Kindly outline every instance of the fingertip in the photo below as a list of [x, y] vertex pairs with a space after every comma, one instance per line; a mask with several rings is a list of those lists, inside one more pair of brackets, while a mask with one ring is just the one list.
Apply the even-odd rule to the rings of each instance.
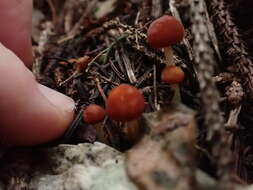
[[62, 94], [39, 84], [35, 80], [33, 75], [13, 53], [0, 44], [0, 84], [1, 88], [0, 95], [0, 143], [16, 145], [35, 145], [49, 142], [62, 136], [73, 119], [75, 105], [73, 100]]
[[73, 111], [75, 107], [75, 102], [69, 97], [65, 95], [47, 87], [43, 85], [39, 84], [38, 87], [40, 91], [49, 102], [58, 109], [64, 113], [68, 113], [73, 112]]

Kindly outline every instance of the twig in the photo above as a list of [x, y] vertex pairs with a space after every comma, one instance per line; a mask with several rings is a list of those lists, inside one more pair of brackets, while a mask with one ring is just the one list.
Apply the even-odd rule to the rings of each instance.
[[118, 42], [124, 39], [128, 36], [128, 34], [124, 34], [122, 35], [116, 39], [113, 43], [111, 43], [109, 47], [105, 49], [98, 54], [88, 63], [86, 71], [87, 73], [90, 69], [92, 64], [93, 63], [101, 56], [105, 53], [106, 53], [103, 61], [103, 64], [107, 64], [106, 63], [108, 59], [109, 54], [114, 46], [118, 44]]
[[97, 0], [91, 0], [93, 1], [89, 1], [88, 6], [87, 5], [86, 10], [83, 11], [84, 13], [80, 18], [78, 22], [74, 25], [71, 31], [69, 32], [68, 37], [72, 37], [76, 35], [80, 32], [81, 25], [83, 24], [84, 20], [91, 12], [95, 6], [97, 2]]
[[56, 9], [53, 2], [51, 1], [53, 0], [47, 0], [47, 2], [49, 6], [52, 16], [52, 20], [55, 26], [57, 23], [57, 16]]
[[127, 73], [127, 75], [129, 79], [130, 83], [132, 83], [132, 84], [137, 82], [137, 80], [132, 67], [129, 57], [126, 55], [124, 50], [123, 47], [121, 51], [122, 53], [122, 59], [124, 63]]
[[40, 36], [39, 39], [37, 51], [38, 51], [39, 55], [36, 59], [34, 64], [33, 65], [33, 72], [35, 76], [37, 79], [41, 78], [41, 73], [42, 59], [42, 55], [43, 55], [45, 51], [49, 40], [53, 33], [53, 26], [51, 22], [46, 22], [44, 28], [46, 28], [42, 31]]
[[108, 51], [108, 48], [105, 49], [96, 55], [89, 63], [87, 67], [86, 72], [89, 70], [92, 64], [93, 63], [101, 56], [106, 52]]
[[75, 71], [72, 75], [65, 80], [60, 83], [59, 82], [59, 86], [62, 86], [68, 83], [74, 79], [80, 77], [82, 75], [79, 71]]
[[110, 64], [110, 65], [112, 69], [115, 73], [121, 80], [125, 81], [128, 79], [126, 79], [124, 74], [119, 71], [114, 64], [113, 61], [109, 60]]
[[107, 98], [100, 84], [100, 82], [98, 78], [96, 76], [95, 80], [97, 88], [105, 103], [106, 103], [107, 99]]
[[229, 116], [229, 117], [226, 124], [224, 125], [229, 129], [237, 128], [238, 118], [239, 115], [241, 111], [241, 106], [240, 106], [238, 107], [237, 107], [234, 109], [230, 111]]
[[157, 71], [155, 63], [153, 66], [153, 81], [154, 95], [154, 101], [155, 109], [158, 110], [160, 109], [160, 106], [158, 104], [157, 96], [158, 98], [157, 91], [157, 77], [156, 73]]
[[105, 77], [98, 73], [96, 73], [101, 79], [114, 85], [117, 86], [120, 84], [118, 83], [117, 83]]
[[231, 169], [230, 164], [232, 160], [232, 153], [230, 149], [230, 145], [228, 143], [228, 136], [226, 133], [224, 125], [224, 120], [220, 111], [219, 104], [219, 96], [218, 91], [213, 80], [214, 68], [216, 64], [213, 53], [214, 53], [213, 49], [210, 47], [209, 42], [208, 28], [204, 17], [205, 13], [204, 5], [202, 0], [193, 0], [190, 2], [190, 9], [192, 17], [192, 31], [194, 39], [193, 43], [193, 47], [195, 54], [194, 59], [198, 72], [199, 84], [200, 82], [201, 99], [203, 104], [202, 108], [204, 112], [204, 123], [207, 128], [207, 141], [210, 142], [211, 140], [215, 142], [211, 148], [211, 152], [217, 163], [219, 167], [218, 175], [223, 177], [223, 179], [227, 179], [227, 177], [230, 177], [230, 173], [226, 173], [226, 175], [223, 174]]
[[69, 142], [77, 128], [80, 123], [82, 119], [83, 109], [80, 109], [80, 110], [73, 121], [70, 126], [67, 130], [63, 138], [63, 142], [61, 143], [69, 143]]
[[138, 11], [136, 16], [135, 20], [134, 24], [135, 22], [135, 25], [138, 25], [140, 16], [140, 11]]
[[[173, 16], [177, 18], [181, 23], [183, 23], [181, 19], [180, 15], [177, 8], [175, 7], [180, 6], [175, 0], [170, 0], [169, 3], [170, 10]], [[186, 37], [184, 37], [183, 42], [186, 47], [188, 52], [189, 58], [192, 62], [193, 59], [193, 51], [189, 41]]]
[[155, 18], [157, 18], [161, 16], [163, 12], [162, 0], [152, 0], [152, 7], [151, 16]]
[[[58, 85], [61, 86], [73, 80], [73, 79], [78, 77], [82, 75], [83, 74], [79, 71], [81, 70], [76, 70], [72, 75]], [[109, 49], [107, 48], [105, 49], [95, 56], [87, 65], [86, 71], [87, 73], [90, 68], [92, 63], [93, 63], [102, 55]]]
[[206, 126], [212, 126], [211, 128], [209, 127], [208, 131], [207, 139], [210, 140], [214, 134], [223, 128], [224, 124], [219, 107], [219, 98], [218, 91], [215, 85], [213, 80], [214, 68], [216, 64], [213, 54], [213, 49], [209, 45], [209, 38], [206, 23], [203, 17], [204, 13], [203, 1], [199, 0], [193, 0], [190, 7], [192, 16], [192, 20], [193, 24], [192, 31], [194, 39], [193, 47], [195, 54], [194, 60], [198, 71], [198, 76], [200, 84], [201, 98], [203, 103], [203, 107], [205, 114], [205, 122]]
[[213, 46], [216, 53], [218, 57], [219, 61], [221, 61], [222, 60], [221, 55], [218, 44], [218, 42], [215, 32], [214, 26], [210, 19], [210, 17], [208, 13], [207, 6], [204, 0], [203, 3], [203, 4], [205, 11], [206, 14], [205, 14], [207, 21], [208, 32]]
[[66, 35], [71, 29], [73, 24], [73, 20], [75, 8], [74, 3], [73, 1], [65, 1], [64, 8], [64, 14], [65, 12], [64, 19], [64, 29]]
[[69, 62], [69, 60], [59, 57], [53, 56], [55, 57], [47, 57], [48, 60], [52, 59], [55, 60], [62, 62], [64, 62], [70, 65], [74, 63]]
[[138, 79], [135, 85], [135, 87], [139, 88], [139, 87], [142, 83], [146, 81], [150, 78], [151, 78], [152, 74], [152, 70], [154, 69], [150, 69], [148, 70], [140, 77]]
[[112, 43], [110, 45], [106, 50], [106, 53], [103, 63], [104, 65], [108, 60], [109, 55], [114, 46], [118, 44], [121, 40], [125, 39], [130, 35], [128, 34], [124, 33], [119, 37]]

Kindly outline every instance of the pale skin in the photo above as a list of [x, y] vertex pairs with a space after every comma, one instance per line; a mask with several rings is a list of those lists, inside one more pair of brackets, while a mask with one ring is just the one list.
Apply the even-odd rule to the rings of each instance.
[[74, 107], [74, 101], [66, 96], [37, 83], [28, 67], [31, 67], [32, 63], [31, 29], [32, 9], [32, 0], [0, 0], [0, 22], [1, 26], [0, 35], [0, 117], [0, 145], [33, 145], [46, 143], [62, 136], [73, 119]]

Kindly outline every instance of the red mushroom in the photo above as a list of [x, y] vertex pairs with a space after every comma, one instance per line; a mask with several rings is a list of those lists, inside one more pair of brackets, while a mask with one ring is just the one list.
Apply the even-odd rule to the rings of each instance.
[[165, 15], [161, 17], [152, 22], [149, 28], [147, 34], [148, 42], [152, 48], [164, 48], [165, 58], [166, 56], [166, 61], [168, 65], [174, 65], [173, 58], [173, 51], [171, 47], [173, 45], [180, 42], [183, 39], [184, 35], [184, 30], [183, 26], [176, 18], [172, 16]]
[[161, 78], [162, 82], [169, 84], [174, 91], [174, 95], [172, 101], [173, 102], [179, 102], [181, 101], [181, 97], [180, 93], [179, 84], [180, 83], [184, 80], [185, 76], [185, 74], [183, 70], [179, 67], [175, 66], [167, 65], [163, 70], [161, 74]]
[[141, 115], [144, 111], [145, 107], [145, 101], [143, 96], [141, 92], [136, 88], [130, 85], [125, 84], [121, 84], [110, 92], [107, 100], [106, 111], [106, 112], [110, 118], [116, 121], [126, 122], [129, 121], [134, 120], [141, 116]]
[[161, 76], [161, 78], [164, 83], [171, 84], [178, 84], [182, 82], [184, 80], [185, 74], [181, 68], [176, 66], [166, 66], [163, 70]]
[[86, 123], [91, 124], [95, 124], [101, 122], [104, 118], [106, 114], [105, 110], [101, 106], [94, 104], [89, 105], [84, 111], [83, 114], [83, 118]]

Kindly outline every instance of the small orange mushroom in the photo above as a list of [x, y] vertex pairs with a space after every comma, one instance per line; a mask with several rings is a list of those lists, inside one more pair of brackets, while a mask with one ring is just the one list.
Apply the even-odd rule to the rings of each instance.
[[161, 79], [164, 83], [171, 84], [177, 84], [181, 83], [184, 79], [185, 78], [185, 74], [183, 70], [179, 67], [175, 66], [166, 66], [163, 70], [161, 75]]
[[106, 111], [106, 112], [110, 118], [116, 121], [126, 122], [129, 121], [136, 119], [141, 116], [141, 115], [144, 111], [145, 107], [145, 100], [143, 94], [136, 88], [130, 85], [125, 84], [121, 84], [110, 92], [107, 100]]
[[84, 110], [83, 115], [83, 119], [86, 123], [91, 124], [95, 124], [101, 122], [105, 117], [106, 113], [104, 109], [100, 106], [95, 104], [92, 104], [90, 105]]

